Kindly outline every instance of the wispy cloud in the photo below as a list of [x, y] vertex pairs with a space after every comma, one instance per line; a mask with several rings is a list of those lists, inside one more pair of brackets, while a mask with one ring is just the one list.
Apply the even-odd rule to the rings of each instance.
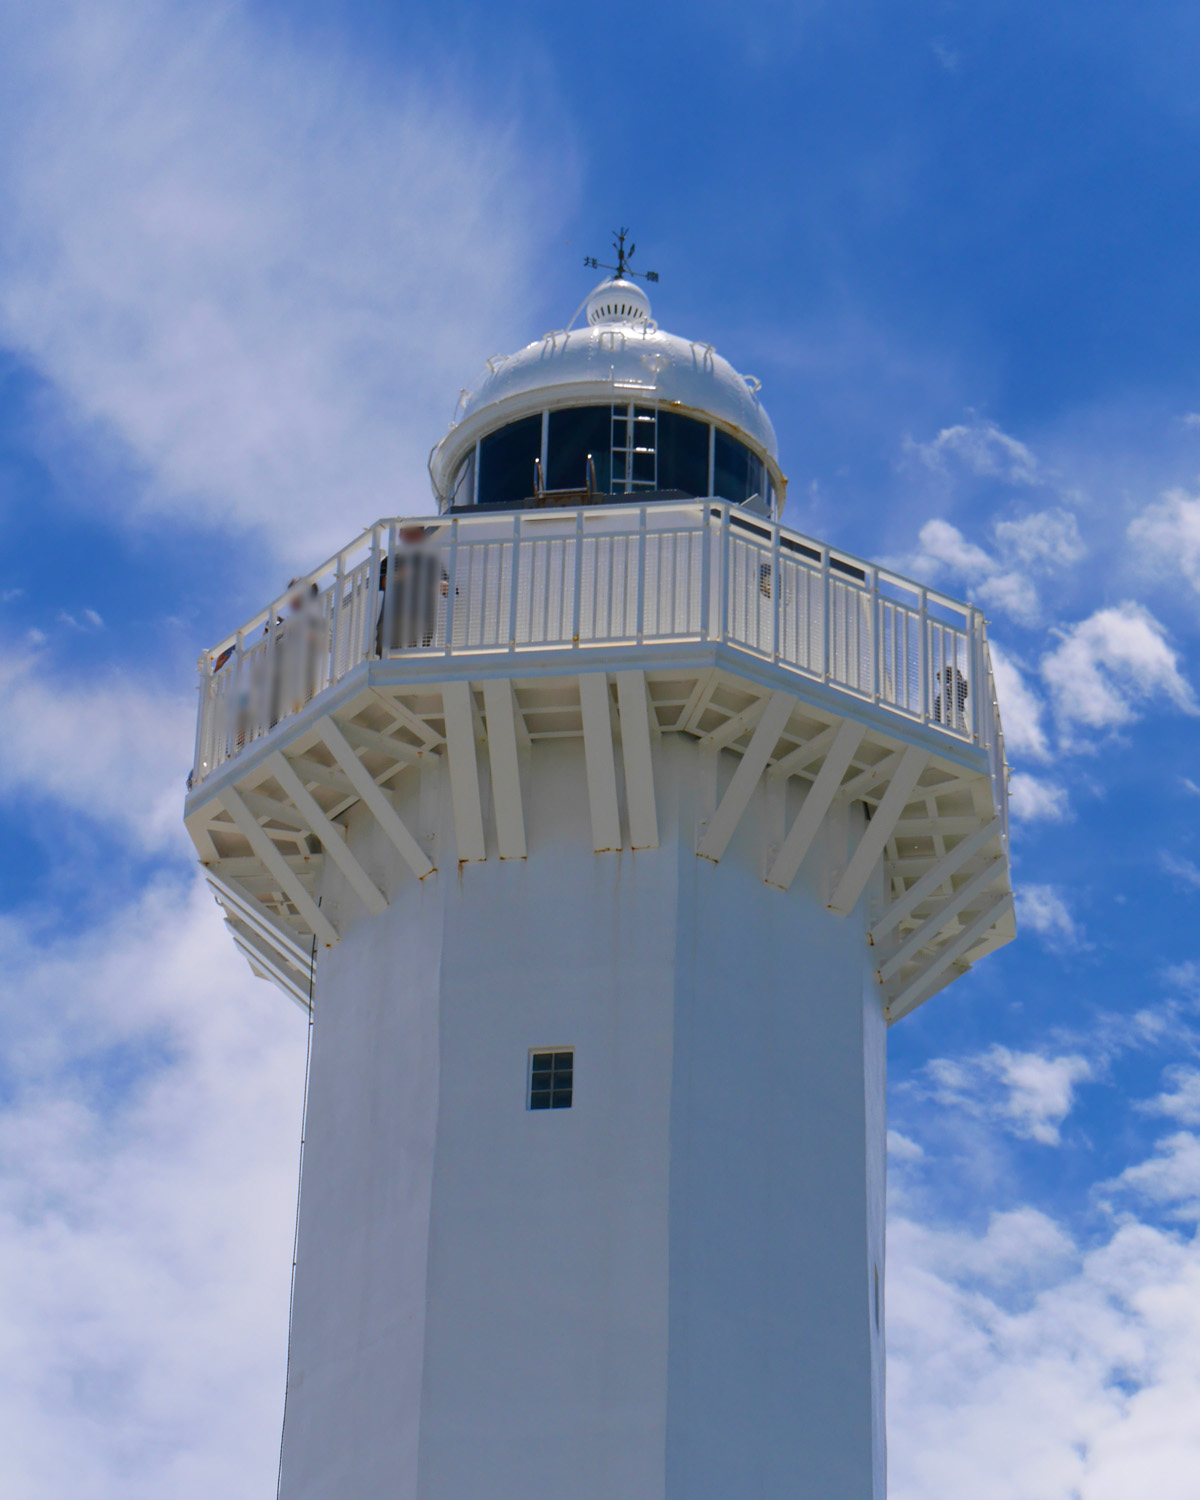
[[484, 357], [528, 337], [535, 235], [546, 238], [548, 208], [565, 193], [543, 191], [543, 170], [520, 139], [504, 99], [489, 105], [418, 66], [385, 79], [331, 50], [304, 49], [236, 3], [206, 8], [160, 0], [122, 0], [100, 7], [67, 0], [57, 5], [0, 9], [0, 97], [9, 101], [0, 142], [0, 338], [44, 375], [82, 426], [115, 435], [143, 476], [140, 506], [223, 524], [264, 527], [282, 553], [311, 558], [381, 514], [430, 508], [425, 456]]
[[1188, 1417], [1200, 1396], [1200, 1264], [1194, 1242], [1129, 1216], [1091, 1248], [1076, 1241], [1060, 1224], [1028, 1206], [993, 1216], [982, 1232], [920, 1224], [899, 1216], [889, 1224], [888, 1348], [889, 1492], [896, 1500], [954, 1500], [968, 1493], [986, 1500], [1154, 1495], [1157, 1500], [1190, 1500], [1200, 1462], [1200, 1439]]
[[1160, 573], [1165, 570], [1172, 574], [1181, 573], [1193, 588], [1200, 589], [1200, 498], [1188, 495], [1183, 489], [1169, 490], [1158, 502], [1149, 506], [1129, 524], [1128, 535], [1141, 551], [1145, 560]]
[[1183, 888], [1193, 890], [1200, 889], [1200, 869], [1194, 861], [1167, 851], [1161, 851], [1159, 855], [1159, 866]]
[[997, 522], [992, 529], [994, 548], [992, 552], [968, 540], [958, 528], [944, 519], [934, 518], [920, 527], [917, 552], [905, 561], [905, 566], [923, 578], [950, 578], [982, 605], [999, 611], [1024, 624], [1036, 623], [1042, 612], [1036, 578], [1071, 565], [1083, 557], [1084, 549], [1073, 514], [1068, 512], [1055, 510], [1031, 513], [1017, 520]]
[[1002, 480], [1010, 485], [1031, 486], [1042, 483], [1043, 475], [1035, 455], [1025, 444], [1005, 432], [990, 420], [974, 419], [967, 423], [956, 424], [941, 430], [934, 439], [922, 443], [910, 439], [906, 445], [906, 452], [930, 471], [947, 475], [959, 470], [974, 476]]
[[45, 949], [37, 935], [7, 921], [0, 1032], [11, 1067], [0, 1117], [0, 1333], [0, 1407], [7, 1495], [190, 1500], [247, 1500], [272, 1488], [281, 1408], [304, 1041], [302, 1017], [279, 993], [252, 977], [227, 940], [216, 908], [197, 882], [191, 893], [153, 889], [105, 928]]
[[1061, 890], [1052, 885], [1043, 883], [1028, 883], [1018, 887], [1016, 893], [1016, 910], [1019, 924], [1036, 934], [1051, 947], [1076, 947], [1082, 940], [1082, 935]]
[[1143, 1106], [1149, 1112], [1169, 1116], [1184, 1125], [1200, 1126], [1200, 1069], [1181, 1065], [1172, 1065], [1164, 1071], [1164, 1080], [1167, 1086]]
[[1163, 1208], [1173, 1218], [1192, 1221], [1200, 1221], [1200, 1139], [1192, 1131], [1180, 1131], [1158, 1142], [1154, 1154], [1149, 1158], [1126, 1169], [1109, 1186], [1115, 1189], [1126, 1189]]
[[1069, 796], [1065, 787], [1021, 771], [1010, 776], [1010, 807], [1014, 817], [1027, 822], [1041, 821], [1058, 822], [1064, 821], [1070, 815]]
[[1059, 1145], [1061, 1126], [1073, 1106], [1077, 1084], [1093, 1076], [1093, 1064], [1081, 1054], [1047, 1055], [995, 1046], [984, 1053], [968, 1058], [934, 1060], [925, 1067], [937, 1102], [1000, 1123], [1013, 1134], [1051, 1146]]
[[1179, 655], [1167, 640], [1165, 629], [1149, 610], [1136, 602], [1128, 601], [1095, 611], [1091, 616], [1059, 633], [1059, 643], [1041, 661], [1041, 673], [1050, 690], [1055, 715], [1063, 733], [1069, 740], [1080, 728], [1103, 731], [1123, 728], [1138, 719], [1140, 709], [1157, 698], [1188, 714], [1200, 713], [1192, 687], [1183, 675]]
[[119, 673], [107, 673], [99, 680], [61, 672], [42, 653], [25, 651], [10, 645], [0, 653], [0, 689], [5, 705], [0, 717], [0, 797], [47, 798], [85, 818], [102, 822], [145, 849], [187, 848], [180, 819], [185, 780], [191, 761], [195, 708], [194, 696], [167, 692]]

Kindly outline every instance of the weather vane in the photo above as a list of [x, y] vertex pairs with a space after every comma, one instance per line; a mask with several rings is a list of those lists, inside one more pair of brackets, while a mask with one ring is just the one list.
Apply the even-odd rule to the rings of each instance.
[[617, 255], [617, 264], [614, 266], [599, 262], [595, 257], [585, 257], [585, 266], [595, 269], [607, 269], [613, 271], [618, 278], [629, 276], [640, 276], [649, 282], [656, 283], [660, 280], [656, 271], [641, 272], [633, 270], [629, 265], [637, 246], [631, 242], [627, 250], [625, 245], [626, 235], [630, 232], [624, 227], [615, 232], [613, 247]]

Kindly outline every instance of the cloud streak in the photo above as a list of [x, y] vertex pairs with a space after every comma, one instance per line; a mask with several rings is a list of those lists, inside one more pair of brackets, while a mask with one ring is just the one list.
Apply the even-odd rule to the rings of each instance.
[[0, 134], [0, 338], [50, 381], [83, 432], [114, 436], [142, 476], [138, 507], [217, 525], [262, 527], [283, 555], [310, 560], [382, 514], [429, 509], [425, 454], [449, 420], [458, 390], [495, 347], [512, 347], [530, 320], [531, 227], [547, 228], [543, 172], [507, 120], [415, 69], [384, 84], [366, 65], [299, 47], [264, 29], [242, 4], [207, 7], [153, 0], [112, 4], [0, 5], [0, 92], [22, 119]]
[[0, 1122], [0, 1315], [0, 1431], [7, 1493], [31, 1498], [74, 1495], [83, 1500], [206, 1500], [215, 1495], [244, 1500], [271, 1491], [280, 1421], [304, 1042], [302, 1017], [275, 990], [253, 979], [227, 940], [213, 903], [197, 881], [193, 889], [154, 888], [104, 928], [45, 952], [12, 921], [4, 925], [6, 972], [0, 1018], [7, 1068]]

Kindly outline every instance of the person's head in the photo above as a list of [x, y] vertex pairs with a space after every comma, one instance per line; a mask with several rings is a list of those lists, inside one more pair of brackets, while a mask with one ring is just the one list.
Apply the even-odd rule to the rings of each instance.
[[426, 533], [425, 527], [418, 525], [402, 527], [400, 531], [400, 540], [407, 545], [414, 545], [423, 541]]

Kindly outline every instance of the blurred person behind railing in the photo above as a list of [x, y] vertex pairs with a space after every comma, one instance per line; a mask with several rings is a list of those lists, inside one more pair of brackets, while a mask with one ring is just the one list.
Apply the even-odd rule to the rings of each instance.
[[[933, 722], [946, 723], [959, 730], [966, 729], [965, 705], [970, 692], [966, 676], [957, 666], [948, 665], [936, 672], [936, 679], [941, 686], [934, 699]], [[943, 698], [945, 698], [945, 711], [943, 714]]]
[[301, 579], [291, 579], [285, 612], [265, 627], [273, 638], [268, 653], [270, 720], [271, 728], [283, 717], [299, 712], [321, 688], [324, 665], [328, 657], [330, 641], [329, 627], [316, 581], [305, 587]]
[[399, 536], [400, 548], [394, 552], [394, 568], [389, 576], [389, 557], [381, 559], [379, 574], [380, 607], [376, 631], [376, 654], [381, 657], [390, 651], [430, 647], [436, 635], [439, 599], [448, 593], [448, 576], [442, 564], [441, 549], [435, 535], [430, 539], [431, 528], [417, 525], [402, 527]]

